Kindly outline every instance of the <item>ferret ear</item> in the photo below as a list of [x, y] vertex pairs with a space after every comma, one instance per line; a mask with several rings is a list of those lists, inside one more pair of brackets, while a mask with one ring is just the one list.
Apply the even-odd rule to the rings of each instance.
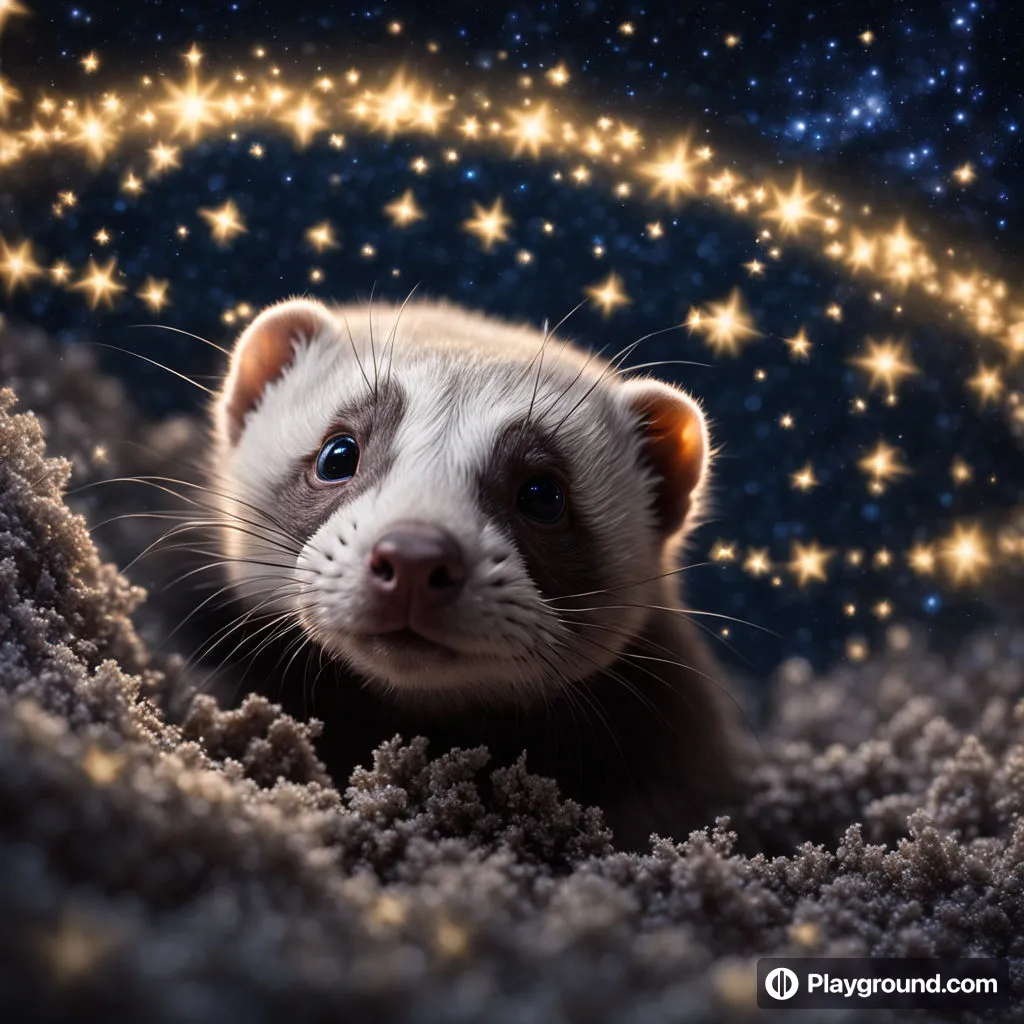
[[633, 379], [622, 383], [621, 390], [623, 399], [636, 418], [642, 432], [644, 455], [658, 477], [655, 507], [659, 525], [665, 537], [672, 536], [681, 529], [691, 509], [704, 478], [708, 455], [708, 435], [705, 417], [696, 402], [682, 390], [653, 379]]
[[232, 353], [229, 372], [219, 401], [218, 418], [231, 443], [235, 445], [241, 436], [246, 416], [259, 404], [267, 387], [281, 376], [294, 360], [297, 348], [334, 325], [333, 319], [327, 308], [318, 302], [306, 299], [290, 299], [271, 307], [260, 313], [240, 336]]

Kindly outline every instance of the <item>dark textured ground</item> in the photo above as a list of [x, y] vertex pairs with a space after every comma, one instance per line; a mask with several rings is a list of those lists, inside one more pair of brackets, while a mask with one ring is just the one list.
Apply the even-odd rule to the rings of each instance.
[[[183, 668], [142, 641], [129, 616], [150, 636], [160, 635], [161, 611], [98, 557], [84, 522], [63, 500], [73, 465], [76, 484], [141, 468], [143, 448], [112, 444], [97, 458], [95, 443], [117, 438], [156, 448], [194, 449], [194, 428], [186, 423], [147, 430], [114, 383], [98, 376], [81, 349], [56, 360], [51, 342], [10, 329], [0, 337], [0, 376], [40, 418], [13, 409], [14, 394], [4, 391], [0, 408], [0, 1000], [5, 1020], [47, 1019], [179, 1021], [342, 1020], [471, 1021], [722, 1021], [753, 1014], [755, 958], [765, 955], [1009, 955], [1017, 1001], [1024, 991], [1024, 628], [1010, 625], [972, 640], [950, 664], [932, 656], [911, 632], [896, 628], [884, 657], [816, 679], [800, 661], [781, 667], [751, 803], [682, 845], [659, 841], [647, 857], [613, 853], [598, 814], [562, 801], [550, 785], [515, 766], [491, 766], [482, 750], [432, 757], [421, 742], [389, 745], [339, 793], [322, 775], [310, 731], [257, 699], [230, 713], [202, 700], [182, 727], [166, 724], [151, 702]], [[757, 839], [773, 855], [748, 857], [732, 852], [731, 826]], [[102, 511], [93, 491], [77, 496], [92, 518]]]

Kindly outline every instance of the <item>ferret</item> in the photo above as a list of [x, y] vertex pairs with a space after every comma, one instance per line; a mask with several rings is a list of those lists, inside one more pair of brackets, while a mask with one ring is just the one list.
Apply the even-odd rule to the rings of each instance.
[[678, 598], [677, 555], [706, 494], [710, 452], [707, 421], [698, 403], [682, 390], [651, 378], [632, 377], [552, 333], [437, 301], [334, 306], [296, 297], [264, 310], [239, 337], [231, 352], [229, 370], [213, 402], [209, 488], [217, 507], [223, 563], [254, 648], [274, 652], [292, 671], [270, 673], [270, 696], [300, 718], [311, 713], [324, 724], [317, 752], [340, 783], [386, 738], [424, 735], [433, 750], [487, 745], [495, 763], [511, 763], [525, 750], [527, 769], [556, 779], [564, 795], [601, 808], [620, 848], [642, 849], [652, 833], [683, 838], [741, 792], [749, 755], [719, 673]]

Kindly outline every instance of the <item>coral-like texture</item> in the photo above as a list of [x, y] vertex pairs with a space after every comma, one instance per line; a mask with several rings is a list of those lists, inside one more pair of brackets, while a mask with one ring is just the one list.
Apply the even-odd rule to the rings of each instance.
[[[150, 697], [161, 692], [166, 665], [149, 654], [130, 621], [143, 594], [99, 558], [82, 518], [64, 504], [70, 463], [46, 456], [39, 420], [13, 411], [14, 393], [5, 391], [0, 402], [0, 994], [5, 1019], [223, 1022], [236, 1020], [571, 1021], [718, 1021], [755, 1015], [755, 959], [767, 955], [1011, 956], [1016, 1000], [1024, 999], [1024, 631], [1008, 627], [975, 639], [951, 664], [929, 654], [921, 638], [896, 628], [884, 657], [819, 678], [796, 660], [782, 666], [752, 799], [683, 844], [657, 840], [647, 856], [615, 853], [598, 812], [576, 806], [520, 764], [492, 766], [485, 751], [435, 752], [411, 737], [385, 744], [342, 792], [332, 786], [315, 755], [316, 728], [290, 720], [264, 699], [250, 698], [231, 711], [201, 697], [180, 727], [165, 720]], [[89, 461], [90, 406], [107, 392], [72, 386], [51, 368], [48, 394], [35, 393], [55, 450]], [[736, 852], [733, 830], [762, 847], [755, 857]], [[115, 400], [107, 415], [129, 428]], [[90, 364], [78, 372], [107, 388]], [[79, 409], [55, 415], [61, 397]]]

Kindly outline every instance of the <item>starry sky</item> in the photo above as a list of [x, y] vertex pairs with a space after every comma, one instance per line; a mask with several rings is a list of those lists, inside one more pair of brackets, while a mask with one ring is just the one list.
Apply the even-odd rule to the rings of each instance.
[[[0, 278], [8, 269], [0, 310], [74, 339], [97, 336], [202, 379], [218, 370], [215, 352], [185, 338], [135, 325], [157, 321], [225, 344], [261, 305], [298, 291], [343, 300], [419, 289], [512, 317], [557, 321], [590, 295], [566, 327], [581, 343], [613, 353], [654, 331], [629, 357], [701, 396], [720, 444], [713, 519], [693, 539], [686, 589], [724, 657], [762, 675], [789, 653], [821, 663], [865, 657], [894, 624], [927, 630], [940, 646], [1005, 612], [1024, 554], [1004, 528], [1021, 499], [1022, 458], [1013, 430], [1020, 351], [1013, 347], [1020, 265], [1023, 34], [1011, 4], [984, 2], [875, 5], [840, 3], [689, 4], [343, 5], [252, 0], [125, 4], [24, 1], [0, 33], [0, 82], [18, 91], [0, 123], [0, 141], [22, 146], [0, 176]], [[204, 126], [160, 121], [147, 137], [88, 147], [88, 111], [117, 126], [163, 103], [192, 76], [221, 103], [229, 87], [269, 105], [276, 82], [289, 94], [265, 117]], [[334, 125], [329, 112], [385, 90], [399, 71], [451, 109], [431, 131], [350, 116]], [[187, 384], [141, 361], [109, 354], [108, 364], [155, 414], [199, 406]], [[519, 117], [552, 103], [575, 133], [545, 147], [514, 133]], [[876, 239], [883, 265], [876, 275], [853, 264], [857, 229]], [[57, 127], [68, 96], [78, 104], [64, 126], [71, 144], [31, 143], [32, 126]], [[676, 188], [662, 172], [684, 139], [694, 182]], [[27, 238], [38, 272], [13, 284], [10, 253]], [[308, 130], [280, 117], [308, 94], [323, 117]], [[89, 288], [90, 268], [106, 268], [120, 289], [108, 300]], [[492, 145], [465, 132], [467, 117], [494, 127]], [[890, 356], [888, 377], [870, 357], [881, 343]], [[173, 148], [174, 162], [159, 168], [155, 145]], [[490, 212], [492, 235], [466, 227]], [[899, 280], [902, 244], [914, 266]]]

